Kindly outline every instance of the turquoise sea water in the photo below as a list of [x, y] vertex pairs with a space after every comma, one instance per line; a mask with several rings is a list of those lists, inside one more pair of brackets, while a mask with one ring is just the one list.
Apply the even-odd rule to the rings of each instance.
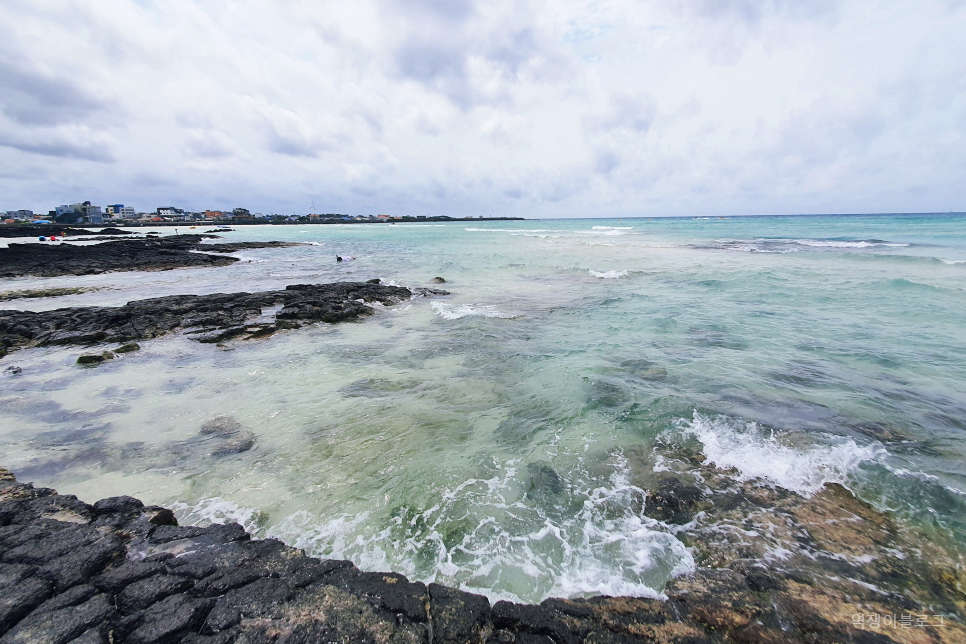
[[[241, 263], [223, 268], [4, 281], [0, 290], [82, 285], [98, 289], [75, 296], [9, 303], [10, 309], [112, 304], [169, 294], [267, 290], [290, 284], [378, 278], [405, 286], [429, 286], [440, 275], [451, 295], [388, 306], [360, 323], [313, 327], [219, 348], [176, 336], [141, 343], [143, 349], [90, 370], [76, 366], [76, 347], [21, 350], [0, 363], [23, 367], [22, 375], [0, 375], [0, 463], [27, 479], [88, 500], [127, 492], [153, 503], [176, 504], [182, 520], [239, 520], [260, 536], [275, 536], [320, 556], [348, 558], [367, 570], [393, 570], [502, 598], [537, 601], [545, 597], [594, 593], [658, 595], [667, 579], [694, 567], [692, 555], [679, 538], [682, 528], [648, 518], [639, 511], [648, 474], [663, 467], [653, 448], [669, 440], [698, 440], [706, 458], [742, 478], [811, 495], [827, 482], [841, 482], [865, 500], [955, 545], [966, 541], [966, 217], [947, 215], [580, 220], [378, 225], [243, 227], [224, 236], [231, 241], [274, 239], [311, 242], [311, 246], [245, 251]], [[258, 437], [254, 450], [223, 457], [199, 428], [217, 416], [232, 416]], [[336, 254], [357, 258], [336, 264]]]

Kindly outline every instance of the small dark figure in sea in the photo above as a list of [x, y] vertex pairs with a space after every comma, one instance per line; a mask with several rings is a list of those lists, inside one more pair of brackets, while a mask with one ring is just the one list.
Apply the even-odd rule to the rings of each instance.
[[355, 258], [351, 256], [336, 256], [336, 261], [339, 262], [354, 260]]

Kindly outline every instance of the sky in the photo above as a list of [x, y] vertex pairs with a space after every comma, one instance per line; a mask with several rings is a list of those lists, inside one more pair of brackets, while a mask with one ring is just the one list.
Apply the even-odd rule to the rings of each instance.
[[193, 210], [246, 207], [255, 212], [478, 216], [567, 217], [965, 211], [966, 199], [966, 0], [665, 0], [659, 1], [431, 0], [4, 0], [0, 5], [0, 211], [25, 208], [44, 213], [58, 205], [88, 200], [98, 205], [122, 203], [146, 212], [167, 205]]

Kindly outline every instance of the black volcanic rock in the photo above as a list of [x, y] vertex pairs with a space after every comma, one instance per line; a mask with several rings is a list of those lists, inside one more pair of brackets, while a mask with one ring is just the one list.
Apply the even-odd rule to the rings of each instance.
[[96, 230], [70, 227], [65, 225], [31, 225], [6, 225], [0, 226], [0, 238], [36, 237], [43, 236], [48, 237], [53, 235], [59, 238], [65, 233], [70, 237], [83, 236], [100, 236], [104, 235], [119, 236], [134, 234], [130, 231], [112, 227]]
[[44, 242], [11, 244], [6, 248], [0, 248], [0, 277], [81, 275], [120, 271], [148, 270], [153, 271], [189, 267], [224, 266], [237, 262], [237, 258], [220, 255], [246, 249], [295, 246], [304, 244], [277, 241], [216, 244], [202, 244], [203, 240], [218, 236], [193, 234], [148, 238], [113, 240], [97, 244], [74, 245], [69, 243]]
[[[436, 584], [426, 586], [395, 573], [362, 572], [348, 561], [318, 560], [272, 539], [254, 540], [237, 524], [198, 527], [155, 524], [158, 512], [129, 497], [113, 497], [88, 506], [75, 498], [17, 483], [7, 471], [0, 469], [0, 643], [139, 644], [277, 642], [406, 642], [431, 644], [530, 643], [558, 644], [567, 643], [627, 644], [653, 642], [683, 644], [852, 642], [858, 644], [889, 644], [900, 631], [884, 628], [875, 633], [854, 626], [839, 604], [825, 602], [819, 586], [813, 586], [780, 569], [746, 571], [702, 568], [667, 584], [668, 601], [628, 597], [549, 599], [536, 606], [500, 601], [491, 607], [487, 598]], [[86, 581], [60, 588], [37, 566], [86, 549], [99, 540], [116, 544], [117, 556], [104, 559], [104, 569]], [[919, 630], [925, 641], [949, 644], [963, 641], [966, 630], [958, 621], [947, 620], [942, 627]], [[920, 608], [894, 605], [867, 609], [916, 613]], [[7, 546], [9, 538], [24, 532], [36, 535], [34, 539], [14, 539], [16, 546]], [[14, 513], [2, 511], [11, 504], [18, 506]]]
[[[120, 307], [78, 307], [39, 312], [0, 310], [0, 350], [28, 346], [69, 345], [88, 345], [96, 343], [117, 343], [158, 337], [177, 330], [189, 330], [199, 342], [219, 342], [235, 338], [251, 338], [269, 335], [280, 329], [291, 329], [318, 322], [335, 323], [372, 314], [373, 309], [365, 303], [377, 302], [389, 305], [408, 299], [415, 293], [441, 295], [447, 292], [428, 289], [413, 291], [405, 288], [365, 283], [344, 282], [324, 285], [290, 285], [285, 290], [268, 292], [172, 296], [134, 301]], [[253, 322], [266, 308], [282, 306], [271, 321]]]

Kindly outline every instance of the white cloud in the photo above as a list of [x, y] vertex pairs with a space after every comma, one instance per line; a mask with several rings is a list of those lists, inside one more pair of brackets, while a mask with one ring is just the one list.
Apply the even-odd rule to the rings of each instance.
[[147, 210], [168, 203], [195, 208], [245, 206], [262, 211], [307, 211], [313, 199], [320, 209], [353, 213], [579, 215], [966, 210], [966, 41], [966, 5], [960, 1], [858, 2], [767, 0], [680, 0], [671, 3], [465, 0], [361, 0], [351, 3], [292, 0], [97, 0], [8, 0], [0, 6], [0, 165], [11, 170], [0, 173], [1, 209], [26, 207], [41, 211], [68, 201], [125, 202]]

